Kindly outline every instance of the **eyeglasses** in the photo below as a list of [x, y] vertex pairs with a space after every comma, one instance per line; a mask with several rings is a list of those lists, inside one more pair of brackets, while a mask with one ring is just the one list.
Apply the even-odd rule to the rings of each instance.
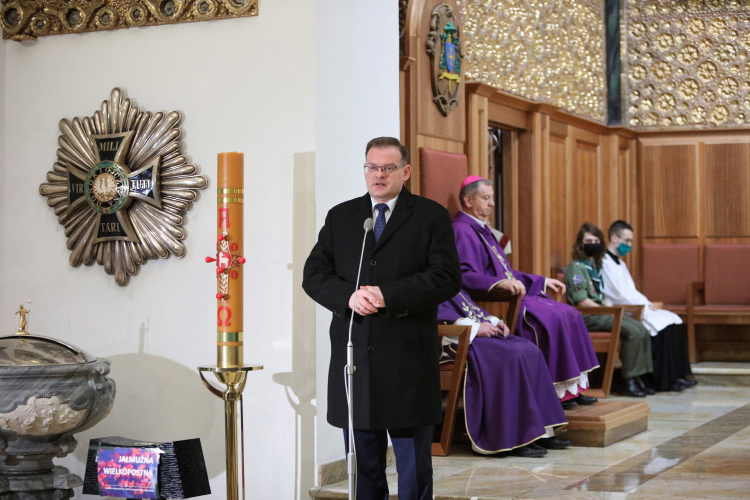
[[390, 164], [391, 165], [380, 166], [372, 164], [364, 164], [364, 167], [367, 172], [374, 173], [378, 172], [379, 170], [388, 175], [392, 174], [396, 170], [401, 167], [396, 165]]

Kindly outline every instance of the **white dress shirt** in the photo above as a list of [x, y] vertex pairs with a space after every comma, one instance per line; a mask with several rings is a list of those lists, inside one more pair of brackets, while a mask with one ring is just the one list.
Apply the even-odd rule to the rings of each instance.
[[638, 291], [624, 261], [618, 258], [619, 264], [607, 253], [603, 259], [602, 272], [606, 296], [616, 305], [644, 305], [642, 320], [643, 325], [648, 329], [651, 336], [655, 336], [670, 324], [682, 324], [681, 318], [673, 312], [662, 309], [652, 310], [647, 307], [654, 305], [643, 294]]
[[[386, 202], [386, 204], [388, 207], [385, 212], [385, 219], [387, 223], [392, 213], [398, 198], [398, 194], [396, 197]], [[381, 203], [375, 201], [371, 196], [371, 200], [373, 209], [373, 223], [375, 223], [379, 214], [378, 210], [374, 207]]]

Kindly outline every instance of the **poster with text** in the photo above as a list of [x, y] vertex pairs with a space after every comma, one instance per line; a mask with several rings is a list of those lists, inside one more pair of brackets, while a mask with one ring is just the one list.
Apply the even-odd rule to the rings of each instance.
[[144, 499], [158, 499], [157, 487], [159, 455], [162, 451], [157, 448], [113, 448], [111, 449], [100, 449], [98, 457], [98, 481], [101, 495], [105, 496]]

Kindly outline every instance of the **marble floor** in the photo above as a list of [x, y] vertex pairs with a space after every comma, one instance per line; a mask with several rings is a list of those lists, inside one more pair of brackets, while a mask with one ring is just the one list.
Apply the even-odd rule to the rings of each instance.
[[[662, 393], [647, 398], [651, 409], [648, 431], [606, 448], [573, 448], [562, 451], [550, 451], [547, 456], [538, 459], [475, 457], [467, 447], [455, 447], [451, 456], [433, 458], [435, 500], [482, 500], [512, 498], [532, 499], [537, 498], [662, 499], [671, 498], [750, 498], [750, 387], [699, 387], [679, 393]], [[346, 481], [320, 489], [315, 487], [310, 493], [312, 498], [323, 499], [347, 498]], [[391, 498], [397, 498], [395, 466], [388, 469]]]

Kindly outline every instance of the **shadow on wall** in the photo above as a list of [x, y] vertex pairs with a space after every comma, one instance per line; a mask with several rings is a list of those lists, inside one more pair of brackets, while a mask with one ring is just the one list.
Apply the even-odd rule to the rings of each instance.
[[292, 310], [292, 371], [273, 374], [273, 382], [283, 386], [288, 402], [295, 412], [295, 498], [300, 500], [309, 498], [309, 491], [315, 484], [315, 425], [317, 409], [312, 402], [316, 397], [316, 337], [315, 304], [305, 293], [301, 287], [303, 274], [304, 263], [316, 240], [315, 229], [315, 153], [296, 153], [294, 160], [294, 175], [292, 263], [287, 266], [293, 273]]
[[[90, 438], [119, 436], [148, 441], [170, 441], [200, 437], [208, 474], [212, 478], [224, 472], [223, 405], [204, 388], [198, 373], [170, 359], [145, 353], [144, 345], [147, 328], [145, 323], [140, 327], [139, 353], [106, 356], [111, 362], [111, 376], [116, 382], [117, 394], [111, 414], [96, 426], [76, 436], [78, 445], [73, 455], [80, 461], [85, 464]], [[213, 430], [216, 425], [221, 438], [209, 438], [209, 433]]]

